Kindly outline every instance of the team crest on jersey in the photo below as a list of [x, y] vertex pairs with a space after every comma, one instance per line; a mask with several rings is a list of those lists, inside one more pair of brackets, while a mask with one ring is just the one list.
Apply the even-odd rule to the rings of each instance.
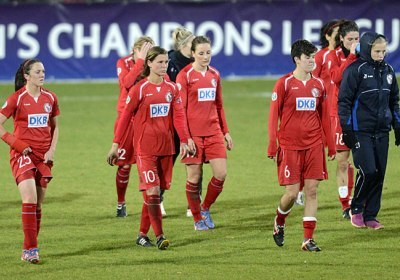
[[6, 108], [8, 104], [7, 105], [7, 101], [3, 104], [2, 109]]
[[211, 83], [213, 87], [217, 87], [217, 81], [214, 77], [211, 81]]
[[312, 96], [315, 97], [319, 97], [320, 95], [320, 90], [317, 88], [312, 88], [311, 91]]
[[271, 96], [272, 101], [276, 101], [278, 97], [276, 92], [273, 92]]
[[388, 74], [387, 76], [387, 80], [388, 84], [392, 84], [393, 80], [393, 78], [392, 74]]
[[44, 107], [45, 112], [49, 113], [50, 111], [51, 113], [52, 108], [51, 104], [47, 103], [46, 104], [45, 102]]
[[165, 98], [167, 102], [171, 102], [173, 98], [173, 96], [171, 92], [167, 92], [165, 96]]
[[182, 87], [180, 83], [175, 84], [177, 85], [179, 91], [180, 90], [181, 90]]

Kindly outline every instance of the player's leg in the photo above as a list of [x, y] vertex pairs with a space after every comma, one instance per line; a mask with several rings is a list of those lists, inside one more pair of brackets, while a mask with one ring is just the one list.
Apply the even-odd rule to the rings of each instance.
[[117, 212], [116, 217], [126, 217], [127, 215], [125, 198], [127, 189], [129, 182], [129, 178], [131, 169], [131, 165], [125, 165], [121, 166], [118, 166], [118, 168], [116, 174], [116, 180], [117, 202]]
[[150, 247], [154, 246], [154, 245], [148, 236], [148, 232], [150, 228], [151, 225], [150, 220], [147, 201], [148, 201], [147, 196], [145, 191], [142, 192], [143, 198], [142, 212], [141, 215], [140, 228], [138, 236], [136, 242], [137, 245], [145, 247]]
[[302, 245], [302, 250], [307, 251], [320, 251], [320, 249], [315, 242], [313, 237], [316, 226], [317, 221], [316, 217], [318, 206], [317, 193], [317, 189], [319, 182], [318, 180], [310, 179], [306, 179], [304, 189], [306, 201], [304, 211], [303, 219], [304, 239]]
[[350, 151], [346, 150], [338, 150], [336, 156], [337, 166], [336, 173], [337, 187], [338, 185], [339, 200], [341, 203], [343, 213], [345, 213], [350, 206], [349, 203], [349, 196], [352, 194], [349, 194], [349, 188], [348, 186], [349, 182], [348, 178], [349, 174], [349, 161]]
[[186, 195], [189, 207], [193, 216], [194, 222], [194, 229], [200, 231], [205, 230], [209, 230], [205, 223], [204, 219], [202, 217], [201, 212], [201, 208], [200, 204], [201, 204], [199, 188], [199, 184], [202, 172], [203, 164], [186, 164], [187, 181], [186, 182]]

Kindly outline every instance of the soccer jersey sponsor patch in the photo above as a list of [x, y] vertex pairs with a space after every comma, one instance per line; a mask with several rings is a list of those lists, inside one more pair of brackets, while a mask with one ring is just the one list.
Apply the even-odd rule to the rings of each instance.
[[168, 116], [170, 105], [169, 103], [162, 103], [158, 104], [151, 104], [150, 107], [150, 116], [151, 118], [158, 117], [163, 117]]
[[28, 114], [28, 127], [33, 128], [47, 127], [49, 125], [47, 125], [49, 118], [49, 114]]
[[199, 102], [206, 101], [215, 101], [216, 93], [216, 89], [214, 88], [199, 88], [198, 91], [198, 100]]
[[272, 101], [276, 101], [278, 96], [277, 97], [277, 93], [275, 92], [273, 92], [271, 96]]
[[312, 97], [304, 97], [300, 98], [296, 98], [296, 110], [299, 111], [315, 111], [316, 107], [316, 98]]

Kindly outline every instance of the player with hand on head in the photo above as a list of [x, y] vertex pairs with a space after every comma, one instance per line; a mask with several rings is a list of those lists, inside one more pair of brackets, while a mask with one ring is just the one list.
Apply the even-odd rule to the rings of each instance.
[[175, 127], [181, 140], [180, 153], [181, 157], [185, 157], [194, 152], [194, 144], [188, 132], [186, 116], [179, 93], [175, 84], [165, 80], [168, 58], [166, 50], [156, 46], [149, 50], [146, 58], [142, 75], [144, 78], [130, 90], [123, 113], [117, 127], [113, 143], [109, 153], [108, 163], [113, 166], [118, 158], [118, 147], [120, 143], [125, 129], [133, 117], [134, 137], [134, 151], [140, 182], [140, 190], [143, 194], [144, 201], [142, 209], [140, 231], [136, 243], [144, 247], [150, 247], [154, 245], [147, 235], [151, 225], [157, 239], [156, 245], [161, 251], [169, 247], [169, 241], [164, 235], [162, 224], [162, 216], [160, 206], [160, 189], [169, 189], [171, 184], [173, 163], [172, 158], [175, 151], [173, 140]]
[[346, 146], [343, 140], [344, 135], [343, 135], [338, 114], [338, 93], [344, 70], [357, 58], [356, 53], [356, 49], [359, 39], [359, 30], [357, 24], [353, 21], [343, 20], [339, 22], [339, 29], [336, 38], [336, 42], [337, 48], [329, 53], [328, 58], [328, 62], [330, 65], [331, 78], [333, 82], [328, 95], [330, 102], [330, 111], [332, 132], [335, 140], [337, 155], [336, 154], [337, 165], [336, 178], [338, 187], [339, 197], [342, 208], [342, 216], [346, 219], [350, 219], [349, 210], [350, 212], [351, 197], [354, 181], [354, 167], [349, 163], [350, 153], [350, 148]]
[[316, 226], [317, 202], [317, 189], [320, 181], [328, 178], [324, 148], [326, 140], [328, 147], [328, 155], [331, 160], [335, 158], [335, 152], [333, 140], [330, 136], [329, 114], [326, 94], [323, 82], [318, 78], [313, 77], [311, 73], [315, 65], [314, 59], [317, 48], [307, 40], [298, 40], [292, 44], [291, 55], [296, 67], [294, 71], [278, 79], [274, 88], [270, 108], [268, 129], [269, 134], [268, 157], [277, 162], [279, 184], [285, 187], [285, 192], [276, 211], [273, 234], [274, 241], [279, 246], [284, 246], [284, 239], [285, 221], [297, 197], [302, 180], [304, 180], [305, 203], [303, 219], [304, 237], [301, 249], [305, 251], [320, 251], [313, 237]]
[[[42, 214], [42, 206], [48, 184], [52, 178], [51, 170], [53, 165], [54, 155], [58, 141], [59, 133], [57, 117], [59, 113], [58, 102], [56, 95], [43, 87], [45, 75], [45, 70], [42, 62], [37, 59], [28, 59], [23, 62], [18, 69], [15, 76], [15, 92], [9, 96], [0, 111], [0, 138], [10, 146], [10, 163], [12, 172], [19, 190], [22, 201], [22, 223], [24, 235], [24, 240], [21, 260], [35, 264], [40, 262], [38, 246], [38, 236], [40, 229]], [[14, 120], [14, 134], [5, 131], [4, 124], [11, 116]]]
[[[190, 133], [196, 146], [196, 155], [182, 159], [182, 162], [186, 164], [187, 179], [186, 186], [186, 193], [189, 206], [193, 215], [195, 230], [204, 230], [213, 229], [215, 226], [210, 214], [210, 208], [215, 202], [220, 193], [222, 192], [227, 172], [227, 158], [226, 149], [231, 150], [233, 147], [233, 141], [229, 133], [224, 111], [223, 104], [220, 73], [214, 68], [209, 65], [212, 57], [211, 42], [208, 37], [198, 36], [193, 39], [191, 50], [194, 61], [179, 72], [177, 79], [177, 84], [183, 101], [183, 105], [187, 115], [188, 125]], [[209, 163], [213, 172], [213, 176], [209, 182], [206, 195], [202, 204], [200, 198], [199, 186], [203, 171], [203, 163]]]
[[340, 88], [338, 103], [340, 121], [343, 131], [343, 141], [352, 150], [354, 165], [358, 170], [356, 180], [354, 195], [351, 205], [351, 221], [352, 225], [359, 228], [366, 227], [377, 230], [383, 228], [382, 224], [376, 219], [381, 206], [381, 198], [388, 156], [389, 138], [389, 132], [393, 126], [395, 133], [395, 142], [396, 146], [400, 145], [400, 125], [399, 90], [395, 72], [391, 66], [384, 60], [387, 48], [387, 40], [383, 35], [373, 32], [367, 32], [362, 35], [360, 42], [360, 57], [354, 62], [348, 66], [344, 73]]
[[[117, 116], [114, 127], [114, 134], [126, 103], [126, 99], [129, 91], [137, 81], [143, 69], [146, 56], [148, 51], [154, 44], [153, 40], [147, 36], [142, 36], [136, 40], [133, 46], [131, 55], [118, 59], [117, 64], [117, 69], [120, 91], [117, 106]], [[131, 164], [135, 163], [133, 151], [133, 118], [127, 127], [118, 149], [119, 158], [116, 164], [118, 167], [116, 175], [117, 207], [117, 212], [116, 217], [127, 217], [125, 196], [128, 185], [131, 168]]]

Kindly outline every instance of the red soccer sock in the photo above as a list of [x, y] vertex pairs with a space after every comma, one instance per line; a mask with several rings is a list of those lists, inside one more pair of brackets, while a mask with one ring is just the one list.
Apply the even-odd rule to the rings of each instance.
[[144, 200], [142, 208], [141, 220], [140, 225], [140, 235], [145, 236], [147, 236], [151, 224], [150, 221], [148, 209], [148, 205], [146, 203], [146, 194], [147, 193], [143, 192], [143, 196]]
[[129, 177], [131, 168], [130, 164], [128, 169], [121, 166], [119, 166], [116, 175], [116, 187], [118, 200], [118, 204], [122, 204], [125, 203], [125, 196], [129, 181]]
[[354, 185], [354, 168], [349, 162], [348, 169], [348, 198], [347, 196], [349, 207], [350, 207], [352, 193]]
[[24, 236], [24, 240], [23, 249], [27, 249], [36, 248], [38, 247], [37, 238], [37, 228], [36, 209], [37, 205], [32, 203], [22, 203], [22, 221]]
[[213, 176], [208, 185], [207, 192], [207, 193], [204, 200], [202, 205], [201, 206], [202, 209], [209, 209], [211, 206], [216, 200], [219, 195], [222, 191], [224, 182], [219, 180], [214, 177]]
[[201, 203], [198, 185], [192, 183], [188, 181], [186, 183], [186, 193], [188, 204], [193, 216], [195, 222], [196, 222], [202, 219], [200, 211], [201, 210], [200, 203]]
[[309, 239], [313, 238], [313, 234], [316, 227], [316, 221], [317, 221], [315, 217], [303, 217], [304, 238], [305, 239]]
[[41, 222], [42, 213], [41, 209], [36, 209], [36, 219], [37, 223], [36, 221], [37, 225], [37, 237], [39, 234]]
[[151, 225], [157, 238], [163, 235], [162, 224], [162, 217], [160, 205], [160, 196], [158, 195], [149, 195], [148, 197], [147, 195], [147, 200], [148, 212]]
[[277, 217], [276, 215], [276, 220], [277, 224], [281, 226], [285, 225], [285, 221], [286, 217], [290, 214], [291, 209], [289, 209], [289, 210], [285, 212], [280, 209], [280, 207], [278, 207], [276, 211]]

